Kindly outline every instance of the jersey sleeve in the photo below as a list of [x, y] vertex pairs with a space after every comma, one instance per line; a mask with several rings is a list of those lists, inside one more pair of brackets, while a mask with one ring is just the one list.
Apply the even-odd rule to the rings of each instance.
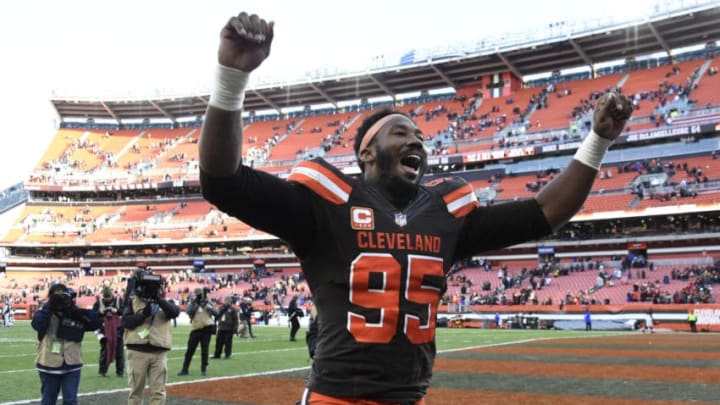
[[275, 235], [289, 243], [297, 254], [305, 250], [315, 238], [316, 227], [311, 207], [312, 203], [310, 193], [304, 188], [270, 174], [241, 165], [234, 175], [226, 177], [214, 177], [201, 170], [200, 179], [204, 198], [221, 210], [255, 228]]
[[551, 233], [552, 230], [535, 199], [528, 199], [473, 209], [466, 217], [459, 237], [455, 255], [456, 261], [485, 251], [496, 249], [536, 239]]
[[424, 186], [432, 192], [441, 196], [447, 208], [448, 213], [457, 218], [462, 218], [466, 216], [480, 205], [472, 186], [463, 179], [456, 177], [445, 177], [431, 181]]
[[309, 189], [320, 198], [334, 205], [340, 205], [348, 202], [352, 188], [348, 179], [340, 172], [332, 166], [320, 159], [306, 161], [302, 161], [295, 166], [288, 177], [289, 181], [298, 183]]

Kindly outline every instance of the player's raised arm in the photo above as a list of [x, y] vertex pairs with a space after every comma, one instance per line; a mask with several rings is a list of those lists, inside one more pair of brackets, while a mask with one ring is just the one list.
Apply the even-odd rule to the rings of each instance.
[[535, 197], [545, 216], [550, 226], [556, 230], [567, 222], [580, 209], [588, 194], [607, 150], [612, 143], [621, 133], [632, 112], [632, 103], [625, 97], [610, 91], [601, 97], [595, 107], [593, 118], [593, 127], [590, 133], [582, 143], [568, 167], [558, 176], [538, 193]]
[[241, 114], [244, 95], [249, 73], [258, 67], [269, 55], [274, 33], [274, 24], [259, 17], [242, 12], [228, 21], [221, 31], [216, 76], [199, 143], [199, 166], [209, 175], [221, 177], [234, 174], [242, 160], [242, 127]]

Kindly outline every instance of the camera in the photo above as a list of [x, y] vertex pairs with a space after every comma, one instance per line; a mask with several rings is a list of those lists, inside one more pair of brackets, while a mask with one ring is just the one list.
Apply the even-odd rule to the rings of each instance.
[[162, 294], [164, 281], [161, 275], [154, 274], [149, 270], [137, 270], [134, 274], [128, 281], [128, 290], [141, 298], [148, 300], [159, 300]]
[[194, 291], [195, 293], [195, 300], [199, 303], [206, 303], [207, 301], [207, 295], [209, 291], [210, 290], [206, 287], [207, 288], [201, 288], [203, 289], [198, 288]]
[[53, 311], [60, 312], [64, 311], [72, 307], [74, 299], [77, 297], [77, 293], [73, 289], [69, 288], [67, 290], [57, 291], [53, 293], [49, 300], [49, 304]]

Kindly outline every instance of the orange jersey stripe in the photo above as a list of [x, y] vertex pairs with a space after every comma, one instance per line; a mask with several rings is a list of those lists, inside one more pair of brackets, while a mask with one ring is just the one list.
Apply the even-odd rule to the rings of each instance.
[[342, 204], [348, 201], [350, 192], [352, 191], [352, 187], [348, 184], [340, 177], [327, 168], [315, 162], [305, 161], [295, 166], [288, 178], [289, 181], [294, 181], [304, 185], [312, 190], [321, 197], [335, 204]]
[[474, 209], [480, 206], [480, 205], [475, 196], [472, 186], [468, 184], [466, 184], [442, 197], [446, 203], [449, 212], [454, 216], [458, 218], [467, 215]]

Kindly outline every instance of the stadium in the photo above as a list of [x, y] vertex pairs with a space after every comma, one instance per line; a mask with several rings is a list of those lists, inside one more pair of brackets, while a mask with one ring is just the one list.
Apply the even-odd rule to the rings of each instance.
[[[546, 35], [477, 42], [474, 47], [429, 51], [416, 48], [365, 71], [319, 71], [294, 80], [254, 82], [245, 95], [243, 118], [244, 164], [284, 179], [300, 161], [321, 157], [351, 177], [360, 173], [352, 147], [359, 124], [375, 112], [390, 107], [408, 114], [422, 131], [430, 165], [424, 183], [454, 175], [470, 184], [482, 206], [497, 205], [533, 196], [568, 165], [591, 126], [593, 108], [601, 93], [614, 89], [633, 100], [633, 117], [607, 154], [587, 201], [567, 225], [541, 240], [488, 251], [452, 266], [438, 311], [438, 364], [426, 403], [548, 403], [717, 403], [720, 347], [715, 333], [689, 333], [688, 313], [696, 314], [699, 332], [720, 332], [720, 311], [714, 289], [720, 279], [720, 80], [717, 44], [720, 7], [714, 2], [697, 2], [692, 5], [668, 5], [636, 23], [549, 27]], [[3, 330], [2, 341], [15, 348], [0, 360], [3, 377], [22, 389], [0, 393], [0, 402], [35, 403], [39, 391], [32, 363], [36, 340], [28, 324], [54, 282], [66, 283], [78, 291], [77, 305], [90, 309], [106, 286], [123, 295], [128, 279], [137, 268], [150, 268], [168, 281], [165, 295], [183, 306], [196, 288], [207, 288], [209, 298], [219, 302], [226, 296], [252, 299], [258, 340], [236, 342], [237, 363], [211, 364], [209, 377], [175, 377], [189, 329], [187, 318], [179, 318], [169, 365], [168, 403], [282, 404], [298, 401], [310, 366], [305, 346], [287, 342], [288, 300], [298, 294], [309, 313], [312, 295], [302, 274], [300, 261], [286, 242], [226, 214], [202, 198], [197, 148], [210, 92], [167, 97], [94, 99], [58, 94], [51, 101], [62, 122], [30, 177], [0, 194], [0, 212], [13, 223], [1, 236], [0, 291], [4, 307], [12, 305], [14, 326]], [[81, 403], [125, 403], [128, 385], [124, 381], [94, 380], [95, 343], [86, 338]], [[593, 333], [586, 333], [583, 316], [588, 308], [593, 314]], [[644, 333], [648, 317], [654, 321], [654, 334]]]

